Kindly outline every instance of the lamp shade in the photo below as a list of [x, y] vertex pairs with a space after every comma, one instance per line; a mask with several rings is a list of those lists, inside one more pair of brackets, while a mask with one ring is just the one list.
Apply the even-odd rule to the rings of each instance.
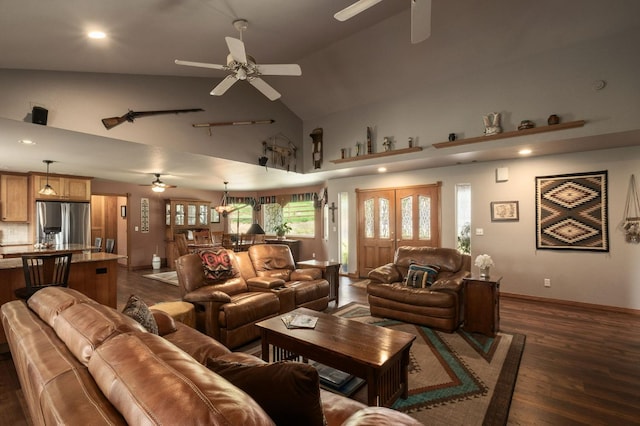
[[246, 234], [253, 235], [261, 234], [265, 234], [265, 232], [261, 226], [257, 223], [253, 223], [247, 231]]

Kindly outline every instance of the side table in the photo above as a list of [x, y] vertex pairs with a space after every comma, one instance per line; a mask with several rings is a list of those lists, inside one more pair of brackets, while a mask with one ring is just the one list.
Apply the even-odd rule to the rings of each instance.
[[327, 261], [321, 261], [313, 259], [314, 260], [308, 260], [297, 262], [297, 266], [300, 268], [317, 268], [322, 270], [323, 278], [328, 281], [330, 288], [329, 301], [335, 300], [336, 307], [339, 307], [339, 269], [342, 263]]
[[499, 289], [502, 276], [496, 279], [490, 278], [469, 277], [464, 279], [465, 290], [465, 314], [464, 327], [467, 332], [478, 332], [489, 336], [494, 337], [499, 330]]

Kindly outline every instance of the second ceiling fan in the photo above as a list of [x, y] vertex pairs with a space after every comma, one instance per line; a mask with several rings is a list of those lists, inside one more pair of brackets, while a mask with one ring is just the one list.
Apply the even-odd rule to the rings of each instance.
[[254, 58], [247, 55], [242, 37], [242, 33], [248, 28], [248, 23], [245, 19], [234, 20], [233, 25], [240, 33], [240, 39], [229, 37], [224, 37], [230, 53], [227, 57], [227, 64], [223, 65], [188, 61], [179, 60], [175, 60], [176, 64], [181, 65], [231, 71], [232, 73], [223, 79], [218, 85], [214, 87], [210, 94], [218, 96], [222, 95], [234, 84], [239, 80], [246, 80], [273, 102], [282, 95], [260, 77], [264, 75], [299, 76], [302, 74], [300, 66], [296, 64], [273, 64], [261, 65], [256, 63]]
[[[426, 40], [431, 35], [431, 6], [432, 0], [411, 0], [411, 42], [415, 44]], [[334, 18], [340, 21], [345, 21], [381, 2], [383, 0], [360, 0], [334, 14]]]

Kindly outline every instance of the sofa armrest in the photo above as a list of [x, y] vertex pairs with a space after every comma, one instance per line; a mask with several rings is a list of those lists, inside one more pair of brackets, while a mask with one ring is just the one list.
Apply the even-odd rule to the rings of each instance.
[[290, 281], [310, 281], [320, 279], [322, 279], [322, 270], [318, 268], [304, 268], [300, 269], [296, 269], [291, 273], [290, 277]]
[[248, 286], [251, 291], [265, 291], [276, 288], [284, 286], [285, 282], [283, 279], [271, 277], [253, 277], [246, 280]]
[[198, 302], [202, 303], [204, 302], [227, 303], [231, 303], [231, 297], [227, 294], [221, 291], [217, 290], [210, 286], [199, 287], [197, 290], [188, 293], [183, 296], [183, 300], [191, 303]]
[[394, 263], [389, 263], [374, 269], [369, 272], [368, 277], [370, 279], [374, 282], [391, 283], [396, 282], [400, 282], [404, 279], [398, 269]]
[[463, 283], [463, 279], [471, 275], [470, 274], [469, 271], [463, 270], [464, 271], [459, 271], [451, 275], [441, 278], [437, 279], [431, 287], [432, 290], [447, 289], [456, 291], [460, 291]]

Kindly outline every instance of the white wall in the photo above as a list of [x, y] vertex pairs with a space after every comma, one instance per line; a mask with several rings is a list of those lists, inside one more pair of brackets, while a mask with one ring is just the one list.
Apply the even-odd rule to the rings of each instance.
[[[391, 187], [442, 182], [442, 247], [455, 247], [455, 184], [468, 182], [472, 188], [472, 230], [483, 228], [484, 236], [471, 236], [472, 257], [485, 252], [490, 254], [496, 263], [491, 276], [503, 276], [501, 291], [510, 293], [634, 309], [640, 309], [640, 245], [625, 243], [623, 234], [617, 228], [623, 215], [630, 174], [640, 175], [640, 146], [575, 154], [482, 163], [424, 170], [390, 175], [386, 174], [330, 180], [328, 188], [330, 194], [346, 191], [350, 195], [349, 205], [354, 207], [350, 212], [350, 273], [356, 270], [355, 235], [356, 227], [355, 204], [355, 189]], [[535, 177], [571, 173], [590, 172], [608, 170], [608, 181], [610, 251], [606, 253], [565, 250], [536, 250], [535, 229]], [[520, 220], [516, 222], [490, 222], [490, 201], [519, 201]], [[509, 181], [499, 183], [494, 180], [496, 167], [509, 167]], [[330, 232], [329, 257], [338, 258], [337, 232]], [[543, 278], [550, 278], [552, 283], [550, 289], [543, 286]]]

